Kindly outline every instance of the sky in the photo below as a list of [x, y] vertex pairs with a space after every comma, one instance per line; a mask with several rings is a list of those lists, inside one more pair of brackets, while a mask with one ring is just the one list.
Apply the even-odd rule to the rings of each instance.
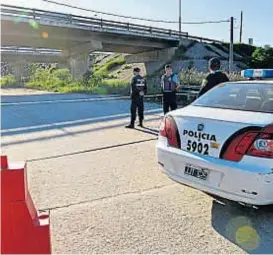
[[[273, 45], [273, 34], [272, 30], [273, 22], [273, 0], [219, 0], [215, 1], [209, 0], [182, 0], [182, 22], [190, 22], [214, 20], [225, 20], [233, 16], [235, 19], [234, 42], [239, 42], [240, 13], [242, 10], [244, 14], [243, 25], [243, 42], [247, 43], [249, 38], [254, 38], [254, 45], [263, 46], [267, 44]], [[178, 20], [179, 14], [179, 0], [54, 0], [57, 2], [69, 4], [89, 9], [126, 15], [151, 19], [170, 20]], [[182, 24], [182, 30], [192, 35], [222, 40], [229, 41], [230, 31], [230, 23], [222, 23], [220, 24], [190, 25]], [[0, 0], [1, 4], [5, 4], [45, 10], [75, 14], [92, 17], [95, 17], [95, 13], [60, 6], [40, 0]], [[155, 26], [178, 30], [178, 24], [157, 23], [118, 18], [97, 14], [96, 17], [108, 19]]]

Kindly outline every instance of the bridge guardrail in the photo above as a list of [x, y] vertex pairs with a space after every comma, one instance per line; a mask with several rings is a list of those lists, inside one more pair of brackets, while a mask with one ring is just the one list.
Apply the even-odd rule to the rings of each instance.
[[63, 25], [67, 24], [87, 27], [91, 27], [103, 29], [110, 29], [114, 30], [119, 29], [121, 33], [123, 31], [136, 32], [148, 35], [158, 36], [162, 36], [168, 40], [179, 40], [180, 37], [195, 40], [207, 42], [222, 43], [221, 41], [208, 38], [200, 37], [196, 36], [192, 36], [185, 32], [180, 33], [179, 31], [168, 29], [136, 24], [132, 23], [124, 22], [102, 19], [62, 13], [41, 10], [39, 9], [33, 9], [21, 7], [2, 4], [1, 7], [1, 19], [5, 16], [17, 18], [23, 18], [30, 19], [41, 22], [58, 22]]
[[0, 50], [1, 54], [20, 55], [18, 54], [23, 55], [30, 55], [28, 54], [35, 55], [42, 55], [40, 56], [44, 55], [49, 56], [47, 55], [54, 56], [62, 56], [62, 52], [58, 52], [42, 51], [36, 50], [38, 51], [29, 51], [25, 50], [27, 51], [10, 50], [1, 50], [3, 49]]

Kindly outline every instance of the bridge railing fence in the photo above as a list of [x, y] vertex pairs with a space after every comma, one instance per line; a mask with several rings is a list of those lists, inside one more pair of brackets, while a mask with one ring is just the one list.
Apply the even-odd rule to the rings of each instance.
[[179, 40], [179, 38], [185, 38], [199, 41], [203, 42], [207, 42], [222, 43], [221, 41], [208, 38], [200, 37], [196, 36], [192, 36], [185, 32], [180, 33], [179, 31], [168, 29], [144, 25], [140, 25], [126, 22], [115, 21], [92, 17], [86, 17], [78, 15], [61, 13], [50, 11], [13, 6], [2, 4], [1, 7], [1, 19], [6, 16], [14, 18], [16, 23], [16, 21], [20, 22], [20, 19], [27, 19], [42, 22], [65, 24], [75, 25], [93, 28], [99, 28], [103, 30], [115, 30], [119, 29], [121, 33], [122, 31], [133, 32], [141, 34], [147, 34], [155, 36], [159, 36], [163, 37], [167, 39]]

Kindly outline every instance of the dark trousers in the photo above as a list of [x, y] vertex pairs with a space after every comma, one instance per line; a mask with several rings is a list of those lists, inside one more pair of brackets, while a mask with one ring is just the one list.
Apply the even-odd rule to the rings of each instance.
[[140, 97], [132, 99], [131, 106], [131, 122], [134, 123], [136, 119], [136, 112], [138, 108], [138, 113], [139, 121], [142, 122], [144, 118], [144, 106], [143, 97]]
[[172, 111], [177, 109], [176, 95], [170, 95], [164, 96], [163, 94], [163, 107], [164, 115], [169, 112], [170, 108], [171, 110]]

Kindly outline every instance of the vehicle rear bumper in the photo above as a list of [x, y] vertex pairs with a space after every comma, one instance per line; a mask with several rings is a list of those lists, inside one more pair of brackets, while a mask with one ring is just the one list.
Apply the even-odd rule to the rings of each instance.
[[[162, 140], [159, 138], [156, 149], [159, 164], [162, 166], [162, 171], [168, 175], [172, 179], [178, 182], [203, 191], [211, 194], [231, 200], [253, 205], [266, 205], [273, 204], [273, 173], [270, 169], [266, 169], [261, 167], [248, 167], [237, 162], [231, 162], [210, 157], [191, 153], [184, 151], [167, 147], [166, 143], [163, 138]], [[185, 166], [188, 164], [208, 170], [209, 174], [207, 180], [202, 180], [195, 177], [184, 174]]]

